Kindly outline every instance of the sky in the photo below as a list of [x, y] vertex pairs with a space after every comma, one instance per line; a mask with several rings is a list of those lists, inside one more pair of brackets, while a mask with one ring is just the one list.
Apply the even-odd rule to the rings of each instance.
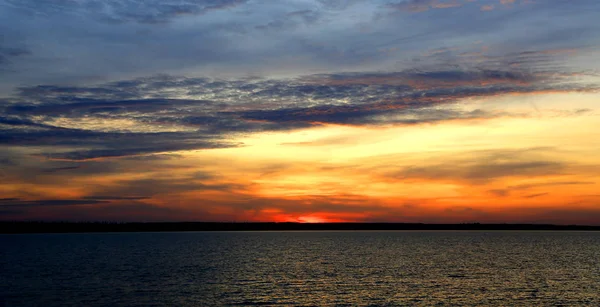
[[600, 0], [169, 0], [0, 0], [0, 220], [89, 221], [203, 221], [497, 223], [543, 223], [600, 225]]

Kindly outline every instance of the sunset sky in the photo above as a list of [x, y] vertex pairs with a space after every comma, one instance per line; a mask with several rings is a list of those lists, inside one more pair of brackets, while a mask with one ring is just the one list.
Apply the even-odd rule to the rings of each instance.
[[587, 224], [600, 225], [600, 1], [590, 0], [203, 0], [0, 0], [0, 220], [137, 221], [185, 221], [414, 222], [437, 223], [473, 222]]

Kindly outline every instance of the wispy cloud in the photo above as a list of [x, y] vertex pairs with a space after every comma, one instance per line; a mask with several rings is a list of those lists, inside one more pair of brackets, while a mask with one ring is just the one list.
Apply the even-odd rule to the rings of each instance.
[[493, 10], [495, 6], [493, 5], [482, 5], [481, 7], [481, 11], [489, 11]]
[[149, 0], [141, 1], [137, 0], [111, 1], [86, 0], [82, 1], [25, 1], [5, 0], [6, 4], [26, 11], [35, 15], [61, 15], [65, 14], [80, 15], [87, 18], [92, 17], [101, 21], [112, 22], [134, 22], [148, 24], [156, 24], [165, 23], [177, 17], [189, 15], [202, 15], [214, 11], [226, 9], [244, 4], [247, 0], [206, 0], [200, 1], [196, 0], [182, 1], [161, 1]]
[[532, 194], [524, 196], [524, 198], [535, 198], [545, 196], [549, 194], [551, 194], [546, 192], [544, 193], [540, 193]]
[[12, 63], [13, 60], [24, 57], [31, 54], [30, 50], [24, 48], [14, 47], [6, 47], [0, 44], [0, 72], [4, 70], [9, 70], [8, 66]]
[[[518, 192], [527, 191], [531, 189], [542, 188], [547, 188], [563, 186], [586, 185], [592, 185], [596, 182], [588, 181], [543, 181], [545, 182], [540, 182], [523, 184], [510, 186], [502, 189], [495, 189], [488, 191], [497, 196], [505, 197], [506, 196], [510, 196], [514, 192]], [[536, 195], [534, 194], [528, 194], [531, 195]]]
[[458, 0], [405, 0], [405, 1], [397, 3], [388, 4], [388, 7], [395, 9], [411, 12], [421, 12], [426, 11], [430, 9], [443, 9], [450, 8], [459, 7], [463, 5], [462, 1]]
[[[535, 178], [562, 174], [568, 169], [569, 165], [566, 161], [549, 160], [544, 158], [546, 151], [552, 151], [552, 149], [542, 148], [532, 148], [521, 150], [499, 150], [475, 152], [471, 153], [466, 157], [458, 158], [442, 158], [443, 162], [437, 163], [433, 162], [423, 165], [408, 166], [399, 170], [387, 171], [386, 175], [396, 179], [413, 180], [463, 182], [470, 184], [486, 184], [495, 180], [510, 177], [514, 178], [518, 177]], [[500, 196], [507, 195], [508, 191], [502, 190], [492, 190], [491, 192]]]
[[46, 85], [20, 88], [17, 94], [0, 105], [0, 127], [4, 132], [0, 137], [0, 143], [15, 146], [52, 146], [52, 151], [44, 154], [47, 158], [79, 161], [104, 157], [120, 157], [177, 151], [242, 146], [227, 140], [232, 134], [292, 130], [329, 124], [356, 125], [417, 125], [462, 120], [483, 120], [501, 117], [525, 115], [498, 111], [461, 109], [452, 106], [466, 98], [553, 92], [596, 91], [595, 85], [579, 83], [570, 73], [531, 70], [541, 59], [569, 52], [551, 51], [522, 52], [512, 57], [527, 68], [509, 66], [505, 69], [459, 68], [450, 69], [444, 64], [423, 69], [414, 69], [397, 72], [371, 72], [323, 74], [284, 79], [249, 78], [243, 79], [220, 79], [161, 76], [106, 83], [95, 86], [66, 86]]
[[106, 201], [93, 199], [58, 199], [36, 200], [26, 200], [15, 198], [9, 198], [7, 199], [0, 199], [0, 208], [11, 207], [16, 207], [20, 208], [33, 207], [60, 206], [67, 206], [90, 205], [95, 205], [99, 204], [108, 203]]

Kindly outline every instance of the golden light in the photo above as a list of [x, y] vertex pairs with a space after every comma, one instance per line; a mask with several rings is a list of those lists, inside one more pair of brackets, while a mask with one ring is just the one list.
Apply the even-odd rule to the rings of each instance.
[[322, 218], [315, 216], [301, 216], [297, 218], [297, 221], [303, 223], [324, 223], [328, 222], [328, 221]]

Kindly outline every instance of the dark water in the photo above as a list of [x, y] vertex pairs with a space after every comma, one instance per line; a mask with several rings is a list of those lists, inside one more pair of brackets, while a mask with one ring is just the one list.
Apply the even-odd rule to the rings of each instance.
[[600, 306], [600, 233], [586, 232], [228, 232], [193, 232], [189, 233], [135, 233], [0, 235], [0, 306], [237, 306], [268, 305], [318, 306], [495, 305], [518, 306], [566, 306], [579, 305]]

